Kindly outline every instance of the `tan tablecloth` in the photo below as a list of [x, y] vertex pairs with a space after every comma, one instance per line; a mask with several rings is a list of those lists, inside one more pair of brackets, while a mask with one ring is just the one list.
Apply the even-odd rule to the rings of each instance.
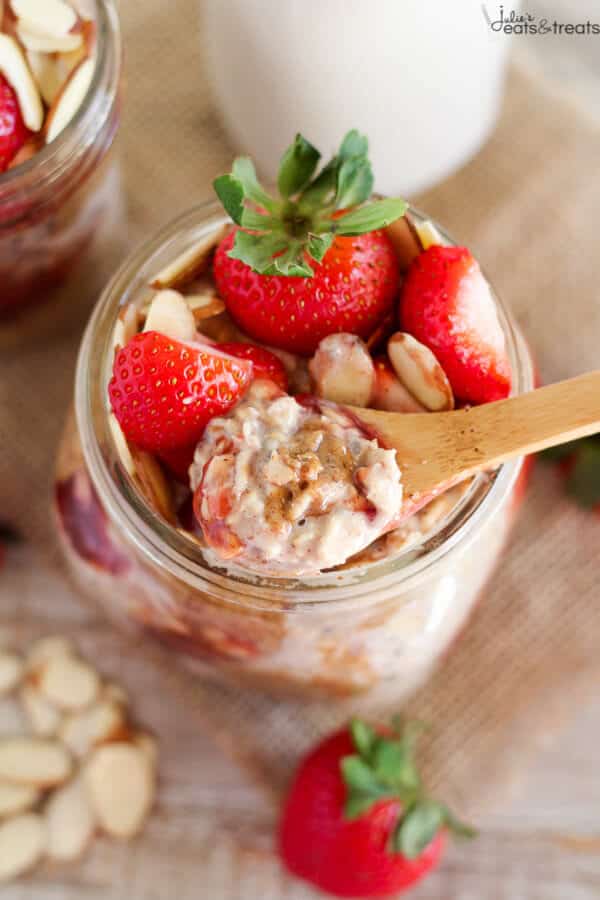
[[[525, 771], [535, 745], [600, 683], [600, 666], [597, 598], [600, 521], [577, 510], [564, 499], [551, 471], [537, 470], [526, 506], [496, 575], [464, 636], [432, 681], [410, 704], [410, 710], [435, 726], [426, 744], [431, 777], [463, 812], [476, 813], [485, 803], [503, 801], [508, 782]], [[500, 292], [512, 305], [529, 338], [544, 380], [553, 380], [597, 366], [600, 337], [600, 265], [595, 224], [600, 203], [600, 130], [579, 110], [523, 72], [513, 72], [500, 128], [476, 160], [438, 189], [415, 200], [478, 254]], [[169, 749], [170, 783], [192, 764], [183, 747], [191, 726], [185, 709], [194, 709], [196, 722], [205, 722], [255, 767], [268, 787], [279, 788], [301, 748], [336, 721], [335, 711], [282, 705], [223, 689], [205, 688], [158, 665], [149, 665], [144, 651], [115, 636], [94, 612], [78, 605], [59, 571], [52, 546], [48, 502], [53, 453], [70, 398], [77, 339], [73, 334], [50, 345], [26, 346], [3, 353], [0, 362], [0, 517], [13, 520], [29, 538], [0, 579], [1, 622], [24, 635], [56, 627], [75, 631], [88, 651], [136, 687]], [[211, 178], [228, 168], [232, 153], [222, 135], [203, 80], [194, 1], [123, 3], [127, 51], [127, 97], [121, 142], [133, 240], [151, 232], [186, 206], [209, 195]], [[257, 804], [227, 832], [218, 795], [195, 810], [193, 825], [167, 791], [158, 818], [131, 852], [108, 847], [96, 851], [61, 896], [81, 896], [82, 889], [104, 888], [103, 897], [195, 896], [184, 872], [211, 882], [211, 897], [263, 897], [262, 855], [232, 855], [232, 836], [262, 833], [270, 814]], [[28, 886], [27, 897], [46, 898], [44, 874]], [[180, 706], [159, 701], [163, 685], [182, 696]], [[198, 771], [199, 783], [211, 774]], [[112, 880], [118, 870], [119, 891]]]

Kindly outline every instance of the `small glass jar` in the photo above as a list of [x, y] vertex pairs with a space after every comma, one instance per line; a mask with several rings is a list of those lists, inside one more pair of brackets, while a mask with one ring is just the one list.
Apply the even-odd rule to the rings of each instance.
[[118, 164], [111, 151], [117, 130], [120, 112], [121, 40], [118, 16], [113, 0], [87, 0], [85, 11], [96, 24], [96, 68], [88, 94], [71, 122], [57, 138], [24, 163], [0, 174], [0, 346], [4, 347], [26, 335], [42, 333], [46, 335], [67, 319], [82, 323], [82, 301], [95, 300], [104, 280], [99, 260], [114, 267], [119, 260], [120, 225], [124, 219]]
[[[203, 240], [227, 220], [212, 202], [188, 212], [138, 251], [121, 268], [99, 301], [82, 343], [76, 380], [76, 415], [67, 428], [59, 456], [55, 496], [58, 530], [64, 551], [80, 586], [95, 598], [115, 621], [138, 629], [143, 639], [157, 638], [179, 658], [207, 677], [218, 677], [271, 692], [289, 691], [304, 697], [319, 695], [352, 698], [363, 695], [371, 710], [392, 708], [424, 680], [465, 622], [500, 553], [513, 516], [515, 485], [521, 469], [520, 459], [501, 466], [496, 472], [477, 476], [426, 537], [391, 558], [330, 572], [303, 581], [232, 574], [207, 566], [200, 546], [189, 534], [170, 525], [152, 510], [121, 464], [107, 416], [107, 384], [112, 370], [114, 325], [123, 304], [142, 303], [148, 298], [148, 283], [160, 269]], [[497, 301], [513, 370], [513, 393], [532, 389], [532, 367], [527, 348], [505, 307]]]

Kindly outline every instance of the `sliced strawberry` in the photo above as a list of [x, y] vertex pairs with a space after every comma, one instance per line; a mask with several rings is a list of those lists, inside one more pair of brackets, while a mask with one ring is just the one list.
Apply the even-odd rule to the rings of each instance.
[[32, 134], [27, 128], [24, 123], [16, 94], [9, 82], [0, 73], [0, 172], [5, 172], [13, 159]]
[[279, 358], [269, 351], [253, 344], [231, 342], [218, 344], [218, 349], [225, 353], [235, 357], [249, 360], [253, 363], [255, 378], [266, 378], [271, 380], [283, 391], [287, 393], [289, 389], [288, 378], [284, 365]]
[[187, 446], [179, 448], [160, 451], [158, 455], [161, 461], [175, 478], [182, 483], [188, 485], [189, 483], [189, 469], [193, 461], [196, 443]]
[[143, 449], [156, 453], [188, 447], [199, 440], [208, 421], [215, 416], [226, 413], [239, 399], [252, 380], [253, 368], [250, 362], [223, 355], [208, 345], [175, 341], [157, 332], [151, 331], [136, 335], [116, 354], [109, 389], [111, 406], [126, 437]]
[[505, 398], [510, 393], [511, 381], [510, 364], [506, 350], [504, 336], [488, 284], [475, 260], [467, 248], [435, 245], [420, 254], [410, 267], [401, 293], [400, 312], [401, 327], [431, 349], [444, 369], [456, 396], [461, 401], [473, 404], [481, 404]]

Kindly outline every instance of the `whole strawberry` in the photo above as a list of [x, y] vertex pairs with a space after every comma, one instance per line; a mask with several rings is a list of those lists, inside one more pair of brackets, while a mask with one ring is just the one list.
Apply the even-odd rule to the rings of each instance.
[[423, 878], [439, 861], [443, 852], [447, 829], [462, 837], [472, 837], [475, 832], [457, 821], [445, 806], [436, 803], [426, 795], [413, 760], [415, 728], [410, 726], [396, 733], [382, 734], [360, 720], [353, 720], [349, 726], [320, 743], [300, 764], [284, 807], [279, 832], [279, 846], [282, 859], [290, 871], [333, 895], [343, 897], [380, 897], [399, 892]]
[[347, 332], [367, 338], [392, 309], [399, 289], [399, 265], [393, 246], [382, 228], [405, 213], [405, 201], [391, 198], [368, 203], [373, 184], [367, 139], [353, 130], [346, 135], [336, 156], [315, 176], [321, 154], [299, 134], [283, 156], [278, 178], [279, 198], [269, 196], [259, 183], [250, 158], [236, 159], [231, 174], [215, 179], [214, 187], [225, 208], [238, 227], [223, 239], [214, 257], [214, 276], [219, 292], [236, 324], [257, 341], [302, 355], [311, 355], [323, 338], [332, 333]]
[[402, 289], [400, 307], [400, 327], [431, 349], [444, 369], [456, 397], [461, 401], [477, 405], [505, 398], [509, 394], [511, 385], [511, 372], [503, 334], [489, 286], [468, 248], [434, 245], [419, 255], [410, 266]]
[[227, 412], [243, 394], [253, 377], [253, 363], [220, 353], [212, 346], [173, 340], [155, 331], [148, 331], [136, 335], [115, 354], [112, 379], [109, 384], [109, 396], [113, 411], [127, 439], [143, 449], [158, 454], [188, 447], [199, 440], [208, 421], [213, 417]]
[[4, 76], [0, 74], [0, 172], [4, 172], [8, 167], [10, 163], [31, 134], [24, 123], [18, 101], [14, 90]]

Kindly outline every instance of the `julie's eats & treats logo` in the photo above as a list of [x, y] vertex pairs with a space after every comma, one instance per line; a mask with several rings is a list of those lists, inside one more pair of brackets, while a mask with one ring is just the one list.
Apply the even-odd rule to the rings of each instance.
[[496, 34], [501, 33], [508, 35], [596, 35], [600, 35], [600, 23], [588, 20], [579, 22], [560, 22], [556, 19], [552, 19], [536, 16], [527, 12], [519, 12], [507, 9], [502, 4], [495, 10], [489, 11], [486, 5], [482, 4], [482, 12], [487, 23], [492, 32]]

